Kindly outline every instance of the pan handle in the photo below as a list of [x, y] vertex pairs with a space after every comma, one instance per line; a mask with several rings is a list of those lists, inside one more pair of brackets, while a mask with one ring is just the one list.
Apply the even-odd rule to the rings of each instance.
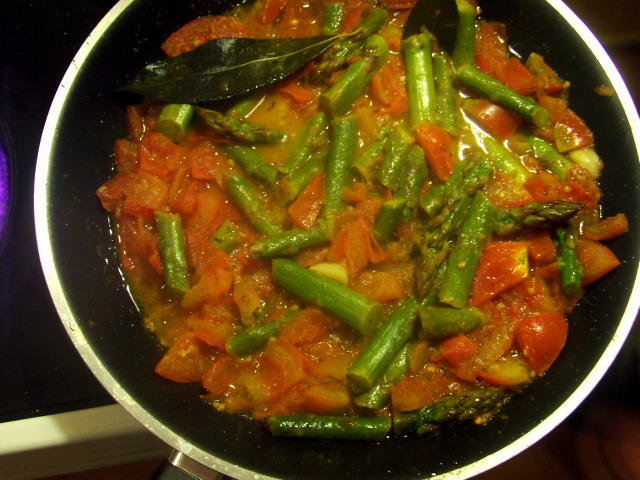
[[178, 451], [174, 450], [168, 459], [164, 461], [154, 473], [150, 480], [232, 480], [232, 479], [203, 465]]

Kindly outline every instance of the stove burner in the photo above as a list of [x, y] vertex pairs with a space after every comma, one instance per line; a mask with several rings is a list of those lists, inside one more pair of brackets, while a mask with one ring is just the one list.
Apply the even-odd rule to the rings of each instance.
[[7, 236], [7, 226], [9, 218], [11, 203], [11, 174], [10, 170], [11, 162], [11, 143], [8, 131], [4, 124], [0, 119], [0, 252]]

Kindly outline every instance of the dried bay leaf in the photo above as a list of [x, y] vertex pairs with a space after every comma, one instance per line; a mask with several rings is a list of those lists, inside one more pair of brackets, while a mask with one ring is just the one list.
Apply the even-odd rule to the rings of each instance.
[[296, 38], [269, 39], [229, 38], [212, 40], [189, 52], [148, 65], [137, 74], [132, 82], [120, 90], [141, 94], [148, 98], [168, 103], [185, 103], [192, 104], [220, 100], [243, 94], [285, 78], [296, 71], [331, 45], [336, 39], [344, 37], [343, 35]]

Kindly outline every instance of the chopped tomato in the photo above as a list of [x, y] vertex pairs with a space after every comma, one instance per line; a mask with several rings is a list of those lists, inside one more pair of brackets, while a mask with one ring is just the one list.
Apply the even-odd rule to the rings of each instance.
[[115, 145], [115, 160], [116, 164], [122, 171], [135, 169], [138, 163], [139, 149], [139, 143], [124, 139], [117, 139]]
[[481, 71], [499, 81], [504, 83], [505, 77], [504, 71], [506, 67], [508, 55], [506, 27], [501, 23], [497, 22], [479, 21], [476, 33], [476, 64]]
[[265, 400], [269, 401], [273, 401], [278, 398], [289, 388], [304, 378], [303, 362], [300, 351], [294, 347], [289, 347], [285, 344], [277, 342], [267, 345], [260, 365], [258, 369], [258, 377], [261, 381], [264, 387]]
[[533, 197], [526, 188], [518, 183], [512, 176], [497, 170], [490, 179], [483, 191], [489, 200], [495, 205], [499, 207], [518, 207], [529, 203], [533, 201]]
[[407, 112], [409, 107], [408, 95], [405, 87], [401, 79], [404, 74], [404, 69], [400, 61], [397, 56], [393, 56], [372, 78], [371, 87], [371, 92], [373, 96], [391, 116], [397, 117]]
[[526, 233], [526, 240], [529, 254], [536, 263], [541, 264], [552, 262], [556, 259], [556, 249], [551, 238], [549, 231], [544, 229], [534, 229]]
[[378, 263], [386, 259], [386, 255], [374, 237], [371, 231], [371, 226], [361, 217], [348, 222], [338, 233], [332, 242], [328, 256], [329, 260], [338, 263], [344, 264], [350, 276], [360, 271], [371, 262]]
[[156, 176], [143, 171], [135, 172], [126, 172], [119, 174], [98, 188], [97, 195], [106, 211], [114, 212], [120, 202], [124, 202], [124, 212], [148, 221], [152, 220], [154, 211], [161, 209], [166, 204], [168, 189], [166, 183]]
[[185, 294], [181, 302], [181, 306], [187, 310], [196, 310], [206, 303], [213, 304], [218, 304], [229, 290], [233, 281], [233, 274], [228, 270], [221, 268], [208, 268], [201, 276], [197, 283], [190, 288]]
[[424, 151], [430, 166], [433, 171], [438, 178], [443, 181], [447, 180], [453, 171], [453, 163], [451, 151], [451, 136], [446, 131], [435, 125], [428, 122], [418, 126], [415, 130], [416, 140]]
[[473, 282], [469, 304], [473, 306], [477, 306], [522, 281], [529, 275], [528, 252], [526, 242], [520, 242], [502, 241], [489, 244], [485, 247]]
[[245, 319], [249, 319], [262, 304], [263, 300], [257, 287], [250, 277], [244, 276], [239, 276], [235, 278], [233, 293], [233, 300], [238, 308], [241, 318]]
[[342, 25], [341, 30], [344, 34], [352, 31], [357, 27], [364, 12], [368, 7], [367, 5], [361, 5], [356, 7], [349, 10], [345, 16]]
[[197, 337], [193, 333], [189, 332], [179, 338], [174, 345], [170, 347], [160, 360], [155, 369], [157, 374], [172, 381], [182, 383], [188, 383], [201, 381], [205, 373], [209, 368], [213, 362], [215, 350]]
[[505, 85], [518, 93], [522, 95], [529, 96], [535, 93], [537, 84], [536, 81], [527, 68], [515, 57], [510, 57], [506, 63], [504, 71], [504, 81]]
[[296, 199], [288, 208], [289, 217], [295, 226], [309, 230], [313, 227], [321, 211], [324, 204], [324, 174], [321, 172], [317, 172], [309, 183]]
[[458, 334], [441, 342], [439, 348], [443, 357], [451, 366], [456, 367], [470, 359], [477, 350], [477, 346], [469, 337], [464, 334]]
[[321, 310], [313, 308], [308, 308], [302, 311], [291, 320], [282, 325], [280, 336], [281, 340], [295, 345], [309, 343], [319, 342], [328, 330], [328, 324], [326, 316]]
[[355, 291], [373, 300], [380, 302], [384, 302], [398, 298], [402, 296], [402, 286], [397, 275], [391, 272], [381, 271], [373, 271], [369, 272], [362, 272], [354, 281], [351, 287]]
[[493, 385], [509, 387], [517, 387], [529, 382], [531, 378], [526, 364], [520, 357], [506, 356], [499, 359], [495, 362], [489, 365], [478, 373], [478, 377]]
[[228, 355], [224, 354], [217, 357], [205, 374], [202, 380], [203, 387], [208, 390], [211, 395], [216, 396], [221, 396], [228, 390], [234, 379], [235, 368], [233, 359]]
[[391, 398], [393, 411], [398, 412], [415, 410], [425, 404], [434, 401], [437, 397], [440, 391], [439, 385], [424, 376], [416, 375], [410, 375], [404, 377], [392, 387], [392, 391]]
[[583, 267], [583, 271], [584, 275], [582, 281], [583, 286], [591, 284], [618, 266], [620, 262], [612, 251], [607, 247], [599, 242], [586, 239], [581, 239], [577, 242], [576, 249], [576, 253]]
[[293, 105], [298, 109], [303, 109], [309, 106], [309, 104], [316, 98], [316, 91], [312, 88], [308, 86], [302, 86], [297, 80], [293, 79], [285, 82], [283, 85], [278, 88], [278, 91], [287, 96], [291, 100]]
[[190, 325], [194, 335], [208, 345], [224, 350], [227, 340], [233, 336], [234, 332], [234, 328], [232, 324], [222, 319], [214, 318], [210, 317], [206, 318], [201, 318], [198, 316], [194, 316], [196, 317], [188, 320], [188, 324]]
[[538, 96], [538, 103], [548, 111], [551, 117], [552, 123], [556, 123], [564, 114], [568, 108], [567, 103], [564, 99], [555, 97], [548, 95], [542, 94]]
[[139, 157], [138, 164], [140, 169], [157, 176], [163, 178], [182, 161], [183, 157], [181, 147], [173, 142], [168, 138], [161, 134], [156, 132], [150, 132], [143, 137], [139, 150]]
[[260, 23], [265, 24], [271, 24], [278, 18], [285, 7], [287, 3], [287, 0], [265, 0], [261, 9], [257, 14], [257, 18]]
[[565, 344], [568, 332], [568, 324], [564, 316], [559, 313], [547, 313], [543, 314], [533, 315], [519, 322], [516, 328], [515, 335], [524, 355], [530, 363], [535, 372], [540, 375], [547, 371], [547, 370], [555, 360]]
[[196, 19], [188, 23], [168, 37], [161, 47], [164, 53], [170, 58], [192, 50], [211, 40], [219, 38], [230, 38], [247, 37], [250, 33], [248, 28], [233, 18], [224, 16], [205, 16]]
[[584, 121], [572, 110], [567, 108], [563, 115], [556, 122], [554, 128], [554, 136], [556, 145], [559, 151], [562, 152], [590, 146], [593, 144], [594, 140], [593, 134]]
[[525, 66], [530, 72], [536, 80], [537, 90], [538, 96], [543, 95], [558, 95], [564, 90], [564, 83], [553, 70], [550, 66], [546, 64], [543, 57], [535, 53], [531, 53], [525, 62]]
[[332, 382], [311, 387], [304, 395], [304, 407], [308, 412], [323, 415], [333, 415], [343, 413], [348, 407], [350, 403], [349, 394], [345, 385], [337, 382]]
[[225, 175], [229, 172], [230, 166], [225, 155], [210, 141], [205, 140], [197, 143], [186, 152], [185, 156], [188, 167], [193, 178], [200, 180], [215, 180], [219, 187], [224, 186]]
[[590, 240], [600, 241], [614, 238], [628, 231], [628, 220], [624, 214], [621, 213], [614, 216], [606, 218], [596, 222], [585, 222], [583, 229], [583, 233], [584, 237]]
[[502, 140], [513, 134], [521, 123], [521, 119], [517, 116], [498, 105], [486, 99], [475, 100], [469, 99], [464, 104], [464, 109], [484, 128], [493, 135]]
[[183, 229], [209, 237], [213, 234], [220, 225], [223, 220], [220, 210], [223, 202], [223, 197], [219, 192], [210, 189], [195, 193], [195, 208], [184, 220], [183, 225]]

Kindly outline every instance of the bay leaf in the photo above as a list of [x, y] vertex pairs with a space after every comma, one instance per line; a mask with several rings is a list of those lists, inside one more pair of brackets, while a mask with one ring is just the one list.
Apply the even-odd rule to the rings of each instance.
[[141, 94], [148, 98], [168, 103], [185, 103], [192, 104], [220, 100], [243, 94], [285, 78], [296, 71], [331, 45], [337, 39], [345, 35], [331, 35], [299, 38], [262, 39], [240, 38], [226, 38], [212, 40], [189, 52], [150, 64], [143, 68], [128, 85], [120, 90]]
[[458, 8], [455, 0], [418, 0], [413, 7], [406, 21], [402, 36], [403, 40], [414, 34], [420, 33], [424, 27], [433, 34], [438, 41], [439, 46], [449, 53], [453, 52], [456, 39], [459, 20]]

